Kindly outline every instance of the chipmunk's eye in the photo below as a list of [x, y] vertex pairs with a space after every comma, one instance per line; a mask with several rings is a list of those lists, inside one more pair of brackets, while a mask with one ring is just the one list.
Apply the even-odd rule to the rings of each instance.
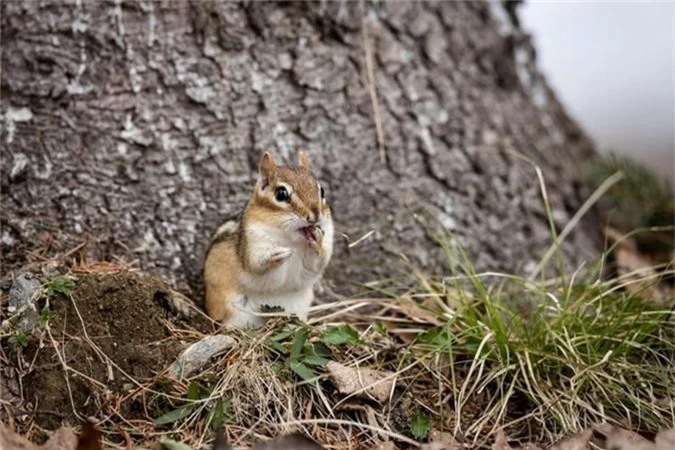
[[325, 197], [325, 192], [323, 187], [320, 187], [320, 195], [323, 200]]
[[275, 199], [280, 202], [290, 202], [290, 195], [287, 189], [283, 186], [280, 186], [275, 189]]

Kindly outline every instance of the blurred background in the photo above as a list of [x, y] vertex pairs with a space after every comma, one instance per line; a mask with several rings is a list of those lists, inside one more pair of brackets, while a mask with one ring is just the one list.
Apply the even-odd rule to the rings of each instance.
[[521, 8], [520, 13], [524, 28], [534, 35], [539, 65], [568, 111], [589, 133], [601, 151], [614, 151], [629, 154], [672, 181], [675, 169], [674, 104], [674, 72], [675, 10], [673, 2], [636, 1], [626, 2], [611, 1], [573, 2], [528, 1]]

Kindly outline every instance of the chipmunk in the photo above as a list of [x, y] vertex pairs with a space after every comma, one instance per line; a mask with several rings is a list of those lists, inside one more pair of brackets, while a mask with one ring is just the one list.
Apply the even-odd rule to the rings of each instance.
[[325, 191], [310, 170], [310, 162], [305, 152], [300, 152], [299, 166], [277, 166], [269, 153], [264, 154], [259, 163], [259, 176], [252, 195], [239, 222], [227, 222], [218, 229], [207, 253], [204, 268], [206, 311], [211, 318], [237, 328], [261, 326], [265, 320], [256, 314], [268, 307], [282, 309], [287, 314], [305, 319], [314, 296], [313, 287], [320, 278], [332, 255], [334, 232], [330, 208], [325, 197]]

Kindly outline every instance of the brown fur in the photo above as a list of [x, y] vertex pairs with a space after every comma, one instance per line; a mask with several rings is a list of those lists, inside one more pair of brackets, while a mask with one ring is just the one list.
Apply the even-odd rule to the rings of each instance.
[[238, 275], [242, 269], [237, 252], [236, 240], [232, 239], [227, 239], [216, 243], [211, 247], [207, 255], [204, 272], [206, 295], [205, 299], [207, 314], [213, 319], [219, 321], [227, 319], [229, 315], [227, 307], [227, 302], [223, 300], [223, 296], [230, 292], [236, 292], [239, 288]]
[[[310, 164], [306, 154], [301, 151], [298, 166], [278, 166], [268, 153], [263, 154], [259, 166], [259, 178], [251, 198], [246, 206], [237, 231], [234, 235], [216, 235], [207, 253], [204, 270], [206, 296], [206, 309], [209, 316], [216, 321], [226, 320], [229, 316], [227, 296], [240, 291], [239, 277], [242, 270], [260, 274], [277, 266], [279, 261], [270, 260], [264, 261], [261, 267], [253, 267], [247, 246], [245, 230], [248, 224], [259, 222], [271, 224], [278, 223], [282, 216], [292, 211], [311, 222], [317, 221], [319, 213], [330, 216], [330, 209], [320, 195], [320, 189], [316, 179], [309, 170]], [[275, 200], [275, 189], [280, 185], [286, 186], [291, 193], [291, 203], [281, 203]], [[317, 243], [317, 251], [322, 251], [320, 247]]]

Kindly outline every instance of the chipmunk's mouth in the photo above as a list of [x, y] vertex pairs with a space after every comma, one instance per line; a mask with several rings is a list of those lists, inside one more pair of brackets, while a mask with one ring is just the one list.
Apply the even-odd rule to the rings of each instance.
[[300, 231], [307, 240], [311, 242], [317, 242], [322, 231], [319, 225], [314, 225], [301, 228]]

